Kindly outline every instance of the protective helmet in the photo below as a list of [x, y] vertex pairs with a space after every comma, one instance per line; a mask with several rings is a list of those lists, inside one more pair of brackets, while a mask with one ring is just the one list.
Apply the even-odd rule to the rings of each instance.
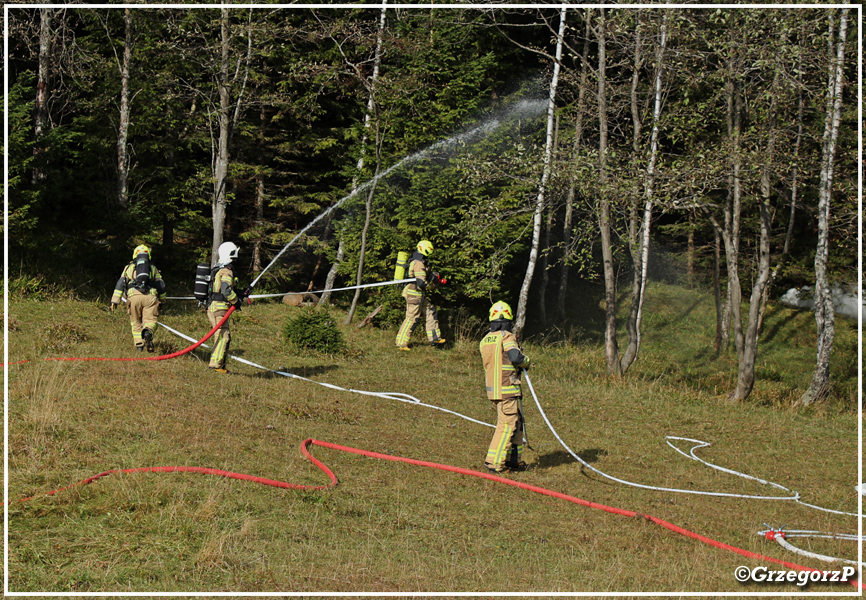
[[146, 254], [150, 258], [151, 253], [151, 249], [147, 246], [143, 244], [140, 244], [134, 249], [132, 257], [134, 259], [141, 254]]
[[513, 314], [510, 305], [502, 301], [497, 301], [491, 308], [489, 312], [489, 321], [495, 321], [500, 319], [513, 320]]
[[428, 240], [423, 240], [418, 243], [417, 247], [417, 251], [426, 257], [433, 251], [433, 247], [432, 243]]
[[233, 242], [223, 242], [218, 249], [218, 262], [222, 264], [228, 264], [238, 257], [239, 249]]

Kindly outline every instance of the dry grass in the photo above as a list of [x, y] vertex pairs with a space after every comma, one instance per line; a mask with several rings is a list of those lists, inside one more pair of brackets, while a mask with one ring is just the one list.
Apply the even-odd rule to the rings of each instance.
[[[681, 593], [800, 592], [794, 585], [742, 586], [733, 577], [735, 566], [759, 563], [675, 534], [643, 520], [625, 518], [470, 477], [315, 448], [312, 452], [335, 471], [341, 484], [322, 492], [282, 490], [240, 481], [184, 473], [112, 475], [86, 487], [10, 505], [10, 589], [17, 592], [430, 592], [636, 592]], [[55, 353], [38, 341], [58, 310], [73, 315], [86, 337], [62, 354], [84, 356], [133, 356], [126, 318], [91, 303], [14, 301], [18, 329], [10, 334], [10, 360], [30, 359], [32, 363], [9, 366], [9, 488], [13, 499], [53, 490], [109, 469], [167, 465], [212, 467], [297, 483], [321, 485], [326, 478], [299, 455], [298, 444], [310, 437], [370, 450], [479, 470], [492, 430], [438, 411], [374, 397], [350, 394], [232, 364], [233, 373], [221, 377], [206, 370], [207, 351], [164, 362], [43, 362]], [[607, 379], [600, 349], [587, 343], [568, 345], [538, 339], [527, 346], [535, 364], [532, 378], [547, 413], [566, 442], [599, 469], [624, 479], [654, 485], [759, 494], [776, 490], [715, 471], [680, 456], [664, 444], [666, 434], [693, 437], [713, 443], [698, 454], [711, 462], [777, 482], [801, 493], [807, 502], [842, 510], [856, 509], [857, 416], [842, 396], [806, 413], [790, 411], [786, 403], [810, 373], [809, 324], [795, 315], [770, 315], [774, 334], [761, 355], [774, 379], [760, 382], [753, 402], [731, 407], [718, 399], [732, 375], [730, 358], [699, 355], [711, 317], [706, 310], [693, 311], [688, 322], [677, 322], [656, 307], [635, 372], [619, 382]], [[233, 352], [257, 363], [348, 388], [409, 393], [424, 401], [489, 423], [495, 418], [484, 395], [476, 342], [468, 333], [445, 351], [422, 346], [399, 356], [393, 349], [393, 332], [344, 327], [352, 355], [332, 358], [289, 354], [278, 330], [294, 309], [263, 303], [245, 310], [233, 323]], [[562, 450], [527, 398], [531, 469], [512, 478], [597, 502], [647, 513], [729, 544], [769, 556], [824, 568], [755, 535], [765, 524], [854, 533], [857, 521], [786, 502], [705, 497], [647, 491], [619, 485], [581, 468]], [[162, 317], [166, 323], [193, 336], [206, 331], [205, 316], [175, 305]], [[857, 545], [835, 540], [798, 540], [800, 548], [853, 558]], [[156, 349], [164, 354], [188, 345], [159, 330]], [[842, 333], [836, 364], [847, 364], [857, 347]], [[671, 298], [672, 290], [658, 289], [666, 305], [693, 300]], [[849, 378], [837, 375], [837, 388], [849, 389]], [[812, 585], [806, 591], [851, 591]], [[466, 315], [460, 331], [475, 331]]]

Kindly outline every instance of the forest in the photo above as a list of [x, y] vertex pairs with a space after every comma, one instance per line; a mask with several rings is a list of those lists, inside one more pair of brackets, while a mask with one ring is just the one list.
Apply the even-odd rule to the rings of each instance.
[[[298, 8], [290, 6], [77, 8], [74, 3], [36, 8], [7, 7], [6, 119], [9, 293], [107, 298], [136, 244], [148, 243], [173, 296], [191, 292], [196, 263], [213, 261], [218, 244], [231, 239], [242, 248], [237, 274], [248, 283], [278, 259], [257, 284], [256, 292], [295, 292], [392, 280], [396, 252], [412, 250], [421, 238], [434, 243], [433, 266], [449, 280], [435, 295], [445, 311], [485, 315], [491, 301], [510, 301], [524, 335], [579, 328], [587, 304], [601, 312], [599, 337], [609, 376], [622, 377], [639, 356], [646, 282], [662, 279], [701, 289], [714, 298], [717, 320], [714, 352], [737, 352], [738, 376], [730, 401], [745, 401], [752, 390], [766, 304], [794, 286], [815, 290], [816, 372], [800, 403], [807, 405], [827, 396], [835, 317], [830, 290], [858, 284], [858, 9], [800, 6], [772, 8], [484, 7], [361, 5], [357, 8]], [[404, 307], [397, 285], [329, 299], [361, 317], [383, 304], [377, 325], [399, 322]]]

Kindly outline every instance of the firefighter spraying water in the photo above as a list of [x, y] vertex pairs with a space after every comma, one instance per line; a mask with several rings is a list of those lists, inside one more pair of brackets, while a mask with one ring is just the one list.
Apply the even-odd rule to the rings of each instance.
[[[405, 286], [402, 294], [406, 301], [406, 316], [398, 331], [395, 342], [397, 349], [408, 351], [410, 337], [416, 326], [424, 319], [427, 338], [429, 343], [435, 347], [442, 347], [447, 341], [441, 337], [437, 309], [428, 299], [426, 291], [433, 286], [445, 282], [437, 274], [432, 272], [429, 266], [428, 257], [433, 251], [433, 244], [428, 240], [421, 240], [417, 245], [417, 249], [408, 260], [408, 269], [405, 273], [406, 277], [415, 280]], [[400, 260], [402, 256], [398, 255], [398, 264], [394, 279], [402, 278], [397, 276], [401, 269]], [[403, 258], [404, 265], [407, 259]], [[401, 253], [404, 258], [406, 253]]]

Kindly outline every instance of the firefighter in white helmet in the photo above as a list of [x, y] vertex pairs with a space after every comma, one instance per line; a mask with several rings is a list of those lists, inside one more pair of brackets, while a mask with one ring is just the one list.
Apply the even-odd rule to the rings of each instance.
[[165, 284], [158, 269], [151, 262], [151, 250], [147, 245], [137, 245], [133, 252], [133, 260], [123, 270], [116, 284], [110, 303], [110, 309], [113, 313], [125, 295], [127, 299], [126, 305], [129, 316], [133, 340], [136, 350], [154, 352], [153, 338], [158, 320], [159, 306], [166, 298]]
[[530, 359], [522, 353], [513, 330], [513, 314], [510, 306], [502, 301], [497, 301], [489, 311], [490, 332], [484, 337], [479, 346], [485, 372], [485, 380], [488, 399], [495, 404], [497, 415], [496, 428], [485, 458], [485, 465], [490, 472], [517, 471], [524, 470], [526, 466], [521, 457], [525, 440], [523, 417], [520, 411], [521, 390], [520, 369], [529, 369]]
[[[210, 284], [207, 310], [207, 314], [211, 329], [218, 324], [231, 306], [235, 306], [236, 310], [240, 310], [242, 297], [237, 292], [237, 281], [233, 273], [233, 260], [238, 257], [239, 249], [233, 242], [225, 242], [218, 247], [218, 260], [215, 273]], [[226, 364], [226, 357], [229, 349], [231, 338], [228, 319], [214, 334], [212, 338], [213, 348], [208, 367], [216, 373], [227, 373]]]
[[433, 250], [433, 244], [428, 240], [423, 240], [418, 243], [417, 248], [409, 260], [409, 267], [406, 273], [406, 278], [414, 278], [415, 281], [406, 285], [402, 293], [407, 303], [405, 318], [398, 331], [395, 342], [397, 349], [409, 351], [409, 342], [412, 332], [423, 318], [425, 322], [426, 335], [429, 343], [435, 347], [439, 347], [445, 344], [446, 340], [441, 337], [436, 307], [429, 302], [425, 293], [428, 287], [434, 285], [438, 277], [429, 269], [428, 258]]

